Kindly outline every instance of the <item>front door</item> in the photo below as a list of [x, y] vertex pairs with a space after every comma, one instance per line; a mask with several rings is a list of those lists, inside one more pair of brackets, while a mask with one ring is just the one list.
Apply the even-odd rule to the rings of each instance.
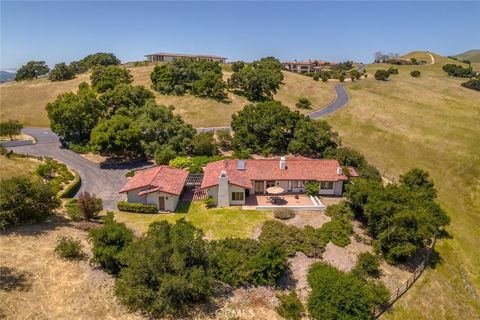
[[164, 211], [165, 209], [165, 197], [161, 196], [159, 198], [159, 210]]
[[255, 181], [254, 185], [255, 187], [255, 192], [256, 194], [260, 194], [264, 193], [264, 182], [262, 181]]

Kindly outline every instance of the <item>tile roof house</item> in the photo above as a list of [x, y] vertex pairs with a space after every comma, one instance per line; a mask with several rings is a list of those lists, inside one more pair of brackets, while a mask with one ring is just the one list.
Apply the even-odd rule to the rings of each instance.
[[305, 193], [305, 184], [309, 181], [319, 181], [319, 195], [343, 195], [343, 182], [348, 180], [337, 160], [317, 159], [312, 159], [304, 157], [283, 157], [279, 159], [251, 160], [220, 160], [207, 165], [201, 187], [207, 190], [208, 195], [212, 197], [219, 207], [245, 204], [245, 197], [251, 194], [264, 194], [267, 188], [274, 186], [282, 187], [287, 193]]
[[169, 166], [162, 165], [146, 169], [136, 171], [135, 175], [121, 188], [120, 193], [126, 193], [128, 202], [133, 203], [152, 204], [156, 205], [159, 211], [174, 211], [177, 205], [184, 188], [186, 180], [188, 176], [188, 171], [169, 167]]
[[149, 62], [164, 62], [173, 61], [179, 59], [185, 59], [204, 60], [222, 63], [226, 62], [227, 58], [219, 56], [214, 55], [194, 54], [190, 54], [172, 53], [158, 52], [160, 53], [147, 54], [145, 56]]

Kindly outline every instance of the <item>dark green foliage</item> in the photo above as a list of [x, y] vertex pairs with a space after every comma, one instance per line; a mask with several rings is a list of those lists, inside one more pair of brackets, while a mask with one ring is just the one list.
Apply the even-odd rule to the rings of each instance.
[[76, 198], [72, 198], [66, 202], [64, 206], [67, 214], [71, 220], [78, 221], [82, 219], [83, 217], [78, 204], [78, 199]]
[[124, 223], [118, 223], [113, 220], [113, 213], [108, 211], [107, 217], [104, 221], [104, 225], [100, 228], [94, 228], [90, 229], [88, 237], [90, 242], [92, 245], [92, 262], [98, 264], [106, 271], [111, 274], [115, 274], [119, 273], [123, 265], [120, 261], [119, 255], [133, 240], [133, 232], [126, 227]]
[[54, 81], [62, 81], [69, 80], [75, 78], [75, 71], [72, 67], [68, 66], [64, 63], [59, 63], [54, 66], [54, 67], [50, 72], [49, 76], [49, 80]]
[[463, 87], [471, 89], [478, 91], [480, 91], [480, 79], [471, 79], [461, 84]]
[[219, 148], [225, 151], [229, 151], [232, 149], [233, 139], [232, 134], [231, 136], [230, 130], [220, 130], [216, 132], [216, 135]]
[[390, 72], [386, 70], [380, 69], [378, 69], [375, 73], [375, 79], [378, 80], [385, 81], [389, 78], [390, 74]]
[[421, 73], [421, 72], [417, 70], [413, 70], [415, 71], [410, 72], [410, 75], [413, 77], [420, 77]]
[[45, 163], [39, 165], [36, 170], [35, 173], [44, 179], [48, 180], [52, 179], [55, 172], [55, 165], [52, 159], [46, 159]]
[[201, 133], [197, 134], [192, 142], [191, 146], [193, 155], [202, 156], [215, 156], [218, 152], [218, 147], [215, 139], [213, 133], [209, 132], [204, 132], [206, 133]]
[[79, 143], [89, 139], [91, 130], [95, 127], [104, 110], [103, 105], [98, 101], [96, 93], [87, 84], [83, 83], [79, 86], [78, 93], [67, 93], [59, 95], [54, 102], [48, 103], [46, 108], [50, 122], [50, 126], [55, 133], [69, 141]]
[[342, 74], [338, 76], [338, 79], [340, 82], [344, 82], [345, 78], [346, 77]]
[[322, 73], [321, 76], [322, 82], [326, 82], [330, 79], [330, 75], [327, 73]]
[[245, 64], [243, 61], [237, 61], [232, 63], [232, 71], [234, 72], [238, 72], [242, 69], [244, 68]]
[[350, 71], [350, 75], [352, 79], [352, 81], [355, 79], [359, 80], [361, 76], [361, 73], [357, 70], [355, 69]]
[[352, 274], [342, 272], [324, 262], [317, 262], [311, 266], [308, 275], [308, 282], [312, 290], [308, 299], [308, 307], [309, 315], [312, 319], [325, 320], [342, 319], [349, 320], [372, 319], [372, 310], [378, 301], [385, 301], [388, 297], [388, 291], [379, 289], [378, 285], [374, 285], [365, 282]]
[[177, 157], [169, 162], [169, 166], [182, 169], [185, 169], [192, 173], [199, 173], [203, 172], [202, 167], [206, 166], [208, 163], [224, 159], [226, 158], [222, 156], [197, 156], [195, 157]]
[[330, 241], [336, 245], [342, 247], [344, 247], [350, 244], [350, 237], [353, 232], [353, 228], [350, 221], [350, 218], [352, 214], [346, 203], [342, 202], [341, 203], [333, 205], [328, 206], [327, 210], [326, 215], [331, 217], [331, 221], [324, 224], [319, 230], [323, 239], [326, 239], [327, 242]]
[[25, 65], [24, 65], [20, 68], [17, 70], [15, 79], [16, 81], [36, 79], [40, 76], [43, 76], [47, 74], [50, 70], [48, 66], [46, 65], [45, 61], [30, 61]]
[[117, 113], [120, 113], [124, 115], [132, 114], [136, 114], [141, 107], [143, 107], [148, 100], [154, 99], [153, 93], [149, 90], [142, 86], [134, 86], [126, 84], [119, 84], [99, 97], [100, 100], [105, 108], [107, 115], [111, 116]]
[[101, 198], [97, 198], [95, 194], [91, 194], [88, 192], [82, 192], [79, 196], [77, 202], [79, 210], [85, 220], [90, 220], [97, 217], [98, 213], [103, 210], [103, 202]]
[[225, 90], [226, 86], [222, 78], [222, 71], [219, 63], [202, 60], [197, 61], [190, 59], [181, 59], [163, 64], [155, 67], [151, 74], [152, 87], [157, 91], [163, 94], [173, 94], [182, 95], [187, 91], [197, 96], [204, 97], [208, 97], [223, 100], [226, 96]]
[[123, 156], [127, 155], [132, 156], [140, 155], [142, 152], [142, 148], [140, 143], [142, 131], [141, 130], [132, 119], [126, 116], [118, 115], [111, 117], [113, 118], [101, 120], [91, 133], [90, 146], [92, 150], [107, 155], [119, 155]]
[[144, 151], [148, 156], [153, 156], [157, 150], [163, 146], [168, 145], [178, 154], [183, 155], [187, 154], [191, 145], [192, 141], [196, 134], [195, 129], [190, 125], [185, 123], [181, 117], [173, 113], [174, 108], [158, 105], [153, 101], [149, 100], [140, 110], [135, 122], [141, 130]]
[[291, 153], [306, 156], [318, 157], [326, 150], [329, 148], [335, 148], [341, 143], [338, 135], [325, 120], [311, 120], [307, 117], [304, 117], [297, 122], [293, 138], [289, 143], [288, 150]]
[[381, 176], [379, 171], [373, 165], [369, 164], [363, 155], [357, 151], [351, 148], [345, 147], [341, 147], [339, 148], [328, 148], [323, 154], [325, 158], [332, 159], [336, 159], [343, 166], [351, 166], [355, 168], [360, 177], [371, 180], [377, 181], [381, 181]]
[[125, 175], [125, 177], [129, 178], [127, 177], [133, 177], [135, 175], [135, 171], [133, 170], [128, 171]]
[[23, 126], [19, 121], [15, 120], [7, 120], [9, 121], [1, 122], [0, 125], [0, 136], [8, 136], [12, 141], [14, 135], [20, 135], [22, 128], [23, 130]]
[[282, 68], [280, 61], [273, 57], [266, 57], [244, 66], [240, 69], [234, 72], [228, 82], [229, 87], [239, 93], [244, 95], [249, 99], [253, 101], [261, 101], [267, 99], [271, 99], [278, 90], [283, 79]]
[[400, 184], [390, 184], [385, 187], [376, 182], [359, 180], [348, 188], [347, 194], [349, 205], [356, 216], [364, 220], [368, 231], [375, 239], [374, 246], [384, 254], [386, 260], [390, 263], [402, 262], [414, 254], [417, 250], [425, 245], [441, 228], [449, 223], [449, 217], [434, 199], [436, 193], [433, 184], [425, 171], [415, 169], [404, 175]]
[[[51, 186], [53, 191], [57, 193], [61, 192], [64, 185], [68, 183], [75, 178], [72, 174], [68, 169], [66, 165], [59, 162], [50, 158], [46, 158], [43, 164], [39, 165], [36, 170], [36, 174], [37, 174], [42, 178], [49, 182]], [[59, 194], [59, 198], [63, 193]]]
[[277, 294], [277, 298], [279, 301], [279, 303], [275, 309], [278, 314], [284, 318], [288, 320], [300, 320], [304, 315], [305, 310], [303, 305], [299, 298], [294, 290], [293, 290], [288, 293], [283, 293]]
[[218, 240], [211, 243], [211, 265], [215, 278], [223, 282], [236, 287], [243, 285], [265, 285], [274, 286], [288, 268], [287, 259], [284, 251], [279, 245], [272, 242], [263, 243], [250, 239], [231, 239]]
[[42, 221], [52, 214], [55, 209], [59, 207], [60, 203], [56, 196], [56, 194], [52, 189], [49, 184], [34, 180], [31, 180], [25, 177], [14, 177], [10, 179], [0, 181], [0, 230], [13, 225], [30, 222], [38, 222]]
[[125, 265], [116, 282], [116, 293], [121, 302], [133, 311], [142, 311], [156, 318], [177, 314], [196, 303], [209, 298], [212, 294], [214, 281], [208, 269], [209, 263], [207, 244], [203, 237], [202, 231], [195, 228], [192, 224], [181, 218], [174, 226], [164, 221], [152, 223], [144, 236], [135, 241], [120, 254], [120, 262]]
[[77, 240], [72, 237], [60, 236], [57, 241], [57, 244], [54, 251], [60, 257], [66, 260], [80, 260], [84, 259], [85, 255], [83, 251], [83, 246], [80, 240]]
[[123, 67], [119, 67], [114, 65], [110, 65], [105, 67], [101, 66], [95, 66], [92, 71], [90, 78], [92, 86], [96, 91], [101, 93], [106, 92], [113, 89], [118, 85], [123, 84], [129, 84], [134, 80], [129, 70]]
[[287, 151], [289, 142], [293, 137], [295, 128], [299, 119], [304, 117], [297, 112], [291, 112], [289, 108], [280, 104], [281, 103], [272, 101], [255, 104], [246, 105], [242, 110], [232, 116], [232, 128], [235, 133], [233, 141], [235, 150], [244, 150], [249, 149], [254, 153], [264, 154], [277, 153], [283, 153]]
[[58, 197], [61, 198], [72, 198], [77, 193], [81, 186], [81, 180], [80, 175], [76, 174], [75, 174], [74, 179], [74, 181], [67, 186], [64, 190], [58, 193]]
[[284, 208], [279, 208], [274, 210], [274, 217], [280, 220], [287, 220], [292, 218], [295, 217], [295, 213], [292, 209]]
[[338, 72], [342, 72], [347, 71], [353, 68], [353, 61], [346, 61], [344, 62], [338, 63], [331, 66], [331, 69]]
[[215, 199], [214, 201], [213, 197], [210, 196], [206, 198], [205, 197], [204, 201], [203, 201], [206, 208], [213, 208], [215, 205]]
[[117, 207], [119, 211], [130, 212], [139, 213], [154, 214], [158, 213], [158, 209], [155, 205], [147, 204], [133, 203], [129, 203], [125, 201], [121, 201], [117, 203]]
[[447, 64], [442, 67], [442, 69], [450, 76], [456, 77], [471, 78], [475, 77], [476, 73], [476, 72], [473, 71], [472, 66], [467, 67], [469, 68], [464, 68], [463, 66], [454, 64]]
[[315, 74], [314, 74], [312, 78], [313, 78], [314, 81], [318, 81], [320, 79], [320, 75], [317, 73]]
[[297, 108], [304, 109], [311, 109], [311, 103], [308, 99], [304, 98], [300, 98], [298, 102], [296, 104]]
[[378, 278], [381, 272], [380, 269], [380, 261], [379, 257], [375, 255], [368, 252], [364, 252], [358, 255], [358, 259], [356, 265], [352, 271], [353, 274], [362, 279], [366, 279], [367, 277], [371, 277]]
[[318, 181], [308, 181], [305, 186], [305, 190], [307, 195], [310, 196], [315, 196], [319, 194], [319, 185]]
[[171, 160], [175, 159], [177, 155], [175, 151], [171, 148], [173, 147], [167, 145], [159, 149], [155, 154], [154, 158], [157, 165], [168, 165]]
[[387, 70], [390, 75], [398, 74], [399, 73], [397, 68], [395, 68], [391, 67]]
[[95, 66], [99, 66], [120, 65], [120, 60], [112, 53], [108, 53], [101, 52], [97, 53], [88, 55], [80, 61], [83, 67], [87, 68], [88, 69]]

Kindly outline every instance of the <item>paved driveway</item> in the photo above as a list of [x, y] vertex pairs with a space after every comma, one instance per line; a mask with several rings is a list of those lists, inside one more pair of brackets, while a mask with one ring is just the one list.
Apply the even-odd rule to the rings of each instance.
[[336, 111], [344, 106], [348, 103], [349, 99], [349, 97], [347, 93], [345, 88], [345, 84], [341, 83], [335, 86], [336, 95], [337, 95], [335, 100], [331, 103], [325, 107], [319, 110], [314, 111], [308, 114], [308, 116], [312, 119], [318, 119]]
[[78, 172], [82, 180], [82, 184], [79, 192], [87, 191], [92, 192], [103, 199], [105, 209], [115, 209], [118, 201], [125, 199], [124, 195], [117, 192], [127, 180], [125, 173], [129, 170], [142, 165], [129, 165], [121, 167], [100, 167], [99, 165], [89, 161], [69, 150], [60, 148], [58, 136], [49, 129], [45, 128], [24, 128], [24, 132], [35, 137], [38, 140], [36, 145], [14, 147], [9, 149], [17, 153], [30, 154], [36, 156], [48, 156], [64, 162], [71, 168]]

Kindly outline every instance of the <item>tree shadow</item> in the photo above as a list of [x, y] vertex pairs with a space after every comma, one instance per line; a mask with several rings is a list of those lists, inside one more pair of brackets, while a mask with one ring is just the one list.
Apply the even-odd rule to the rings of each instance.
[[289, 268], [282, 276], [278, 281], [277, 283], [277, 287], [280, 289], [285, 290], [290, 290], [295, 289], [297, 283], [297, 279], [296, 281], [293, 276], [293, 272]]
[[0, 231], [0, 236], [18, 235], [23, 236], [37, 236], [42, 235], [51, 231], [56, 230], [62, 227], [68, 226], [72, 226], [72, 221], [64, 217], [55, 214], [49, 217], [45, 220], [41, 222], [26, 224], [21, 224], [7, 228], [6, 230]]
[[32, 274], [29, 272], [16, 270], [13, 268], [2, 266], [4, 267], [0, 267], [0, 289], [7, 292], [16, 291], [27, 291], [31, 289], [32, 285]]

